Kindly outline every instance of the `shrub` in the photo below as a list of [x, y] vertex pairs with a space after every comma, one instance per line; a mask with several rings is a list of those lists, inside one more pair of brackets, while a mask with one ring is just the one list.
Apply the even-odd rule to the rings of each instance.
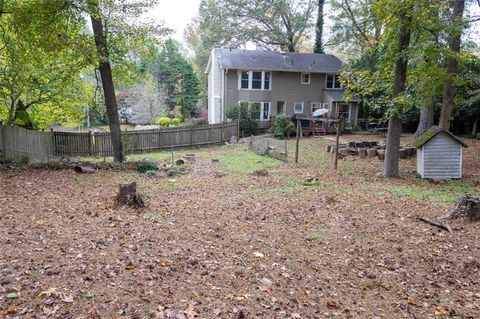
[[158, 166], [153, 162], [144, 160], [138, 163], [136, 169], [137, 172], [142, 174], [147, 172], [150, 171], [154, 171], [158, 170]]
[[157, 171], [155, 170], [149, 170], [145, 172], [145, 175], [148, 177], [156, 177], [157, 175]]
[[30, 161], [29, 155], [27, 154], [22, 154], [20, 158], [20, 164], [24, 165], [28, 165]]
[[171, 123], [171, 122], [170, 118], [166, 117], [162, 117], [158, 119], [157, 124], [161, 127], [168, 127]]
[[260, 116], [260, 109], [252, 103], [245, 102], [241, 102], [237, 105], [233, 105], [226, 108], [225, 113], [226, 117], [233, 120], [240, 120], [240, 129], [246, 133], [247, 135], [256, 134], [258, 130], [258, 123]]
[[291, 120], [292, 119], [290, 119], [283, 115], [275, 115], [273, 119], [273, 130], [274, 136], [279, 137], [288, 137], [292, 135], [295, 131], [295, 126]]
[[179, 118], [174, 118], [172, 121], [173, 126], [175, 127], [179, 127], [179, 126], [182, 122], [183, 121]]

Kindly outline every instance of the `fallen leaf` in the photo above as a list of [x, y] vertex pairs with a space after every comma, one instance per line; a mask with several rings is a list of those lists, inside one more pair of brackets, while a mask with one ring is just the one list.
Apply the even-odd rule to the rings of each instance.
[[18, 310], [14, 307], [12, 306], [8, 306], [10, 307], [6, 308], [4, 312], [5, 316], [12, 315], [16, 313], [17, 311]]
[[338, 309], [339, 308], [338, 304], [334, 301], [332, 300], [328, 300], [326, 304], [327, 304], [327, 307], [335, 309]]
[[61, 300], [66, 303], [72, 303], [73, 301], [73, 296], [71, 294], [61, 293], [59, 295], [60, 300]]
[[53, 294], [56, 293], [57, 289], [57, 288], [52, 287], [45, 291], [40, 292], [38, 296], [41, 297], [49, 297]]
[[253, 252], [254, 256], [259, 258], [263, 258], [264, 256], [264, 254], [260, 252]]
[[189, 318], [194, 318], [198, 316], [198, 314], [194, 309], [194, 307], [191, 303], [184, 312], [188, 317]]
[[6, 298], [9, 299], [16, 299], [20, 297], [20, 294], [17, 292], [13, 292], [6, 294]]
[[261, 291], [268, 292], [270, 292], [268, 293], [272, 292], [272, 286], [266, 285], [261, 285], [258, 287]]
[[413, 297], [409, 296], [408, 295], [407, 302], [408, 304], [413, 305], [415, 304], [414, 299]]

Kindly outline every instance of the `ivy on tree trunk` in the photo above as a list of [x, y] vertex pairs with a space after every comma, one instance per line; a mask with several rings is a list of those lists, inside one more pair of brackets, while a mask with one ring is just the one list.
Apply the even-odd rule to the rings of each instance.
[[323, 29], [324, 21], [323, 12], [324, 8], [325, 0], [318, 0], [317, 16], [316, 27], [316, 33], [315, 42], [314, 53], [318, 53], [322, 54], [324, 53], [323, 42]]

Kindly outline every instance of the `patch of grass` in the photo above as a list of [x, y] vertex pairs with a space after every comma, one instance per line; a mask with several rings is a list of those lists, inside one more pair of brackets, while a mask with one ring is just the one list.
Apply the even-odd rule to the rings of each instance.
[[407, 197], [424, 200], [428, 200], [440, 202], [447, 204], [454, 204], [457, 200], [460, 195], [466, 193], [474, 192], [474, 188], [467, 183], [461, 183], [456, 185], [452, 185], [448, 186], [449, 183], [437, 185], [442, 188], [436, 189], [424, 189], [407, 185], [380, 185], [379, 188], [388, 191], [397, 195]]
[[319, 228], [316, 229], [316, 230], [309, 234], [306, 238], [307, 241], [322, 241], [325, 237], [325, 232], [323, 229]]
[[263, 169], [268, 170], [279, 166], [283, 163], [279, 160], [265, 156], [258, 155], [252, 151], [246, 150], [244, 151], [225, 154], [222, 154], [218, 157], [222, 165], [226, 167], [229, 171], [240, 173], [250, 174], [255, 171]]

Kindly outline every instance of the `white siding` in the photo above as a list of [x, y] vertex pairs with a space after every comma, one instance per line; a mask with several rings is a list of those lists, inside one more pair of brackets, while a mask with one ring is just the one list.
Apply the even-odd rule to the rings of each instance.
[[423, 178], [446, 179], [461, 178], [461, 169], [462, 155], [461, 144], [445, 133], [439, 133], [423, 146]]
[[208, 76], [208, 119], [210, 124], [215, 124], [221, 122], [223, 117], [221, 108], [222, 98], [222, 82], [223, 72], [221, 68], [218, 60], [217, 53], [215, 49], [213, 49], [211, 55], [211, 65]]
[[424, 174], [423, 169], [423, 147], [418, 149], [417, 150], [417, 174], [419, 174], [422, 178], [424, 177], [423, 174]]

